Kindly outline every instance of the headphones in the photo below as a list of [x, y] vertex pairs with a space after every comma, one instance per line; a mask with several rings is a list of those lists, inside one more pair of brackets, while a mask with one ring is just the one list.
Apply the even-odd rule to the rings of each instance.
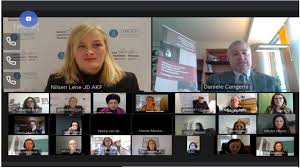
[[195, 142], [191, 142], [189, 145], [189, 149], [190, 149], [192, 144], [194, 144], [196, 149], [198, 148], [198, 146]]
[[32, 141], [33, 145], [33, 149], [35, 146], [35, 144], [33, 140], [31, 139], [26, 139], [24, 142], [23, 146], [26, 150], [26, 145], [25, 145], [27, 141]]

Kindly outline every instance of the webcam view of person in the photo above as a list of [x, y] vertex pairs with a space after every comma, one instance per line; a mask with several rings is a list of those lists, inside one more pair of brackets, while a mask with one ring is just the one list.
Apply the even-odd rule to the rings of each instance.
[[222, 112], [227, 113], [246, 113], [246, 109], [245, 109], [241, 106], [239, 104], [241, 101], [239, 96], [234, 96], [231, 98], [230, 105], [224, 108]]
[[154, 97], [150, 96], [147, 96], [146, 99], [146, 104], [138, 111], [159, 111], [159, 109], [155, 104], [155, 102]]
[[76, 140], [72, 139], [68, 141], [68, 149], [63, 152], [62, 153], [62, 154], [69, 155], [79, 155], [81, 154], [79, 149], [77, 148], [77, 144]]
[[194, 135], [204, 134], [205, 132], [205, 131], [202, 124], [198, 122], [197, 124], [196, 122], [195, 128]]
[[239, 139], [232, 139], [227, 143], [226, 148], [226, 154], [245, 154], [245, 148], [243, 142]]
[[147, 144], [147, 151], [157, 151], [157, 146], [155, 141], [153, 140], [149, 140]]
[[40, 155], [40, 154], [39, 150], [33, 149], [35, 148], [35, 144], [33, 140], [31, 139], [27, 139], [24, 141], [23, 148], [24, 146], [24, 150], [21, 150], [19, 155]]
[[221, 84], [225, 85], [226, 84], [247, 84], [252, 88], [246, 91], [263, 92], [279, 92], [281, 91], [280, 87], [273, 77], [267, 75], [262, 73], [256, 72], [252, 69], [252, 57], [251, 50], [249, 46], [246, 42], [240, 41], [235, 41], [228, 46], [227, 55], [229, 61], [232, 71], [220, 73], [221, 74], [216, 74], [210, 75], [208, 79], [207, 84], [214, 85]]
[[62, 85], [66, 84], [85, 85], [102, 85], [102, 91], [106, 91], [135, 92], [139, 91], [139, 88], [136, 76], [132, 73], [123, 71], [113, 58], [110, 48], [108, 44], [108, 39], [106, 34], [104, 30], [96, 25], [92, 24], [81, 24], [74, 28], [73, 28], [68, 40], [67, 48], [66, 48], [64, 64], [62, 68], [59, 72], [50, 75], [47, 85], [44, 92], [49, 92], [51, 89], [51, 85]]
[[187, 152], [189, 153], [187, 154], [198, 154], [199, 152], [198, 146], [195, 142], [191, 142], [189, 145], [189, 148]]
[[41, 130], [38, 126], [37, 122], [34, 120], [30, 120], [28, 124], [28, 126], [26, 130], [25, 131], [26, 134], [43, 134], [46, 132], [44, 132], [42, 128]]
[[96, 155], [120, 155], [119, 151], [118, 150], [117, 146], [115, 146], [112, 139], [108, 137], [105, 137], [103, 140], [103, 141], [100, 147], [96, 149], [95, 154]]
[[246, 123], [244, 121], [240, 120], [239, 120], [235, 122], [232, 130], [232, 134], [243, 134], [247, 133]]
[[277, 141], [277, 143], [276, 141], [273, 147], [274, 151], [271, 152], [270, 156], [287, 156], [287, 154], [284, 150], [284, 146], [282, 142]]
[[283, 97], [285, 96], [279, 93], [275, 93], [272, 97], [271, 103], [272, 104], [267, 107], [266, 112], [272, 114], [291, 114], [292, 112], [292, 110], [291, 109], [287, 107], [287, 101], [285, 97]]
[[29, 97], [27, 98], [26, 98], [23, 104], [23, 107], [22, 111], [28, 113], [38, 113], [42, 112], [42, 108], [38, 106], [38, 105], [34, 98], [33, 97]]
[[119, 95], [115, 94], [109, 94], [106, 98], [107, 107], [101, 109], [100, 112], [100, 113], [104, 113], [121, 114], [125, 114], [124, 108], [123, 110], [121, 107], [118, 107], [121, 100]]
[[72, 121], [69, 128], [64, 134], [65, 135], [80, 135], [81, 134], [81, 130], [80, 127], [79, 122], [75, 121]]
[[64, 113], [67, 114], [81, 114], [83, 111], [83, 107], [78, 105], [77, 106], [78, 100], [76, 97], [70, 97], [69, 100], [69, 105], [64, 106]]
[[280, 134], [289, 134], [290, 132], [289, 126], [288, 125], [288, 121], [286, 117], [283, 115], [279, 114], [273, 117], [273, 128], [269, 129], [269, 131], [273, 132], [271, 133]]
[[207, 103], [202, 96], [199, 96], [197, 100], [193, 100], [193, 108], [194, 112], [201, 112], [209, 110], [208, 104]]

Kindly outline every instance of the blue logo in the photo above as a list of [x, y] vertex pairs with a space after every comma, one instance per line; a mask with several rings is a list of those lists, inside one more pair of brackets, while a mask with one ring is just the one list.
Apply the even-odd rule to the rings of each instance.
[[27, 27], [31, 27], [35, 25], [38, 21], [38, 17], [35, 12], [31, 11], [25, 11], [24, 12], [23, 11], [19, 17], [20, 21], [20, 22], [23, 26]]
[[63, 60], [64, 58], [64, 52], [59, 52], [57, 56], [59, 58], [57, 59]]
[[14, 74], [14, 78], [18, 80], [21, 79], [21, 74], [19, 72], [15, 72]]
[[118, 30], [114, 29], [111, 29], [109, 32], [109, 36], [113, 38], [117, 37], [118, 35]]

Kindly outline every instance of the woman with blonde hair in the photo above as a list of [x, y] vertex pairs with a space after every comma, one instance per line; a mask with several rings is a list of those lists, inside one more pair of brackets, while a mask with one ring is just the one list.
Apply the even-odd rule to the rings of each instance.
[[64, 64], [60, 71], [54, 74], [50, 75], [47, 85], [45, 89], [45, 92], [52, 90], [52, 85], [62, 85], [66, 84], [75, 85], [102, 85], [101, 91], [111, 92], [112, 91], [116, 92], [119, 91], [134, 92], [139, 91], [139, 88], [136, 76], [132, 73], [123, 71], [120, 67], [114, 60], [108, 44], [108, 39], [106, 34], [101, 28], [96, 25], [92, 24], [81, 24], [73, 29], [69, 37], [65, 54], [65, 59]]

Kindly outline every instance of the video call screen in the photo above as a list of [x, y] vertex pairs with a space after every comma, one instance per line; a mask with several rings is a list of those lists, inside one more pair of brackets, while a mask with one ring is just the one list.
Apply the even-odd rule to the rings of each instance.
[[299, 46], [300, 26], [298, 1], [220, 1], [216, 2], [204, 1], [74, 1], [9, 1], [2, 1], [2, 49], [1, 134], [2, 166], [9, 167], [57, 167], [69, 166], [73, 167], [126, 166], [238, 166], [299, 166]]

